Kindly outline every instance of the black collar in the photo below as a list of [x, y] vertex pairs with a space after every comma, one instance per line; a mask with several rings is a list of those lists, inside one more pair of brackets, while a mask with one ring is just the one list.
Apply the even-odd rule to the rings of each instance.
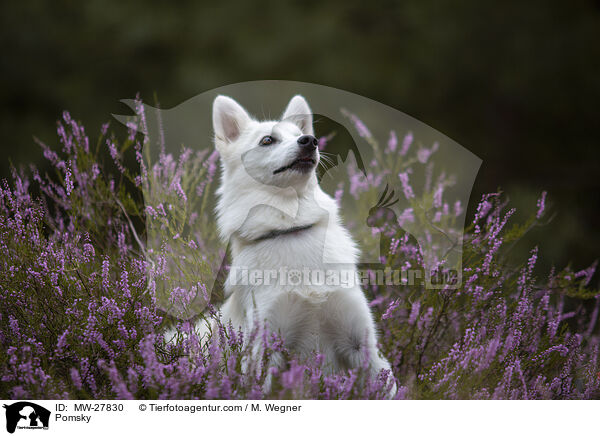
[[292, 228], [281, 230], [273, 230], [253, 240], [253, 242], [258, 242], [278, 237], [279, 236], [285, 235], [293, 233], [298, 232], [312, 228], [314, 224], [308, 224], [308, 225], [292, 227]]

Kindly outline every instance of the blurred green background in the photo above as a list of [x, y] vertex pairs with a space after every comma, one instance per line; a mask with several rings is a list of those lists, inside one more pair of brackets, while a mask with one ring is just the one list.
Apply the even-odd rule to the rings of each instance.
[[600, 3], [596, 1], [545, 2], [416, 1], [328, 2], [308, 0], [285, 2], [247, 2], [215, 1], [205, 4], [189, 1], [55, 1], [34, 1], [0, 3], [1, 77], [0, 120], [1, 146], [0, 178], [9, 176], [9, 165], [41, 164], [41, 152], [32, 139], [33, 135], [50, 144], [56, 144], [55, 123], [65, 108], [84, 123], [93, 139], [111, 113], [129, 113], [119, 100], [134, 97], [138, 91], [144, 100], [153, 102], [156, 95], [162, 107], [171, 107], [203, 91], [235, 82], [263, 79], [299, 80], [336, 87], [383, 102], [415, 117], [446, 134], [483, 159], [470, 207], [482, 194], [501, 187], [521, 213], [532, 213], [541, 190], [548, 190], [555, 217], [549, 225], [533, 230], [522, 251], [539, 242], [544, 269], [572, 261], [575, 268], [589, 265], [598, 255], [599, 184]]

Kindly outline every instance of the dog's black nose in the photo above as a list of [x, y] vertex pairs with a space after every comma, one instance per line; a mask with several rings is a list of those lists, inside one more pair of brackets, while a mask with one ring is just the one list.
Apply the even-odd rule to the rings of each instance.
[[311, 150], [315, 150], [316, 149], [318, 144], [318, 140], [312, 135], [304, 135], [299, 137], [297, 141], [300, 146], [305, 149]]

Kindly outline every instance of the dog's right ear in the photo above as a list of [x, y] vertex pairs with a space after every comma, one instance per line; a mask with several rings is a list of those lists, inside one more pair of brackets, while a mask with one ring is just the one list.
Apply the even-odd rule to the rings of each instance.
[[235, 141], [251, 119], [243, 107], [230, 97], [220, 95], [215, 98], [213, 105], [213, 127], [215, 134], [215, 140], [217, 147]]

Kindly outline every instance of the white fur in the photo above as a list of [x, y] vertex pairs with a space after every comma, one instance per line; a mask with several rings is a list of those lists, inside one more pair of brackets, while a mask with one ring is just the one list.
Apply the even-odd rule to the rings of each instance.
[[[213, 120], [216, 147], [221, 156], [222, 174], [217, 211], [219, 228], [223, 241], [231, 243], [232, 267], [261, 270], [298, 269], [349, 269], [355, 277], [359, 250], [347, 230], [343, 227], [336, 202], [319, 187], [314, 168], [307, 173], [291, 170], [274, 175], [273, 171], [293, 161], [299, 152], [298, 138], [304, 134], [313, 134], [311, 110], [303, 97], [295, 96], [290, 102], [280, 121], [254, 121], [236, 101], [219, 95], [214, 101]], [[253, 328], [256, 317], [281, 334], [288, 349], [299, 356], [308, 357], [314, 350], [322, 353], [331, 372], [360, 366], [365, 355], [370, 356], [369, 367], [373, 373], [391, 367], [377, 350], [376, 327], [365, 297], [359, 286], [347, 287], [321, 285], [289, 284], [232, 285], [228, 283], [226, 287], [227, 300], [221, 308], [222, 320], [248, 332]], [[283, 230], [311, 224], [311, 229], [258, 241], [256, 239], [275, 230]], [[264, 135], [275, 135], [279, 141], [268, 147], [258, 145]]]

